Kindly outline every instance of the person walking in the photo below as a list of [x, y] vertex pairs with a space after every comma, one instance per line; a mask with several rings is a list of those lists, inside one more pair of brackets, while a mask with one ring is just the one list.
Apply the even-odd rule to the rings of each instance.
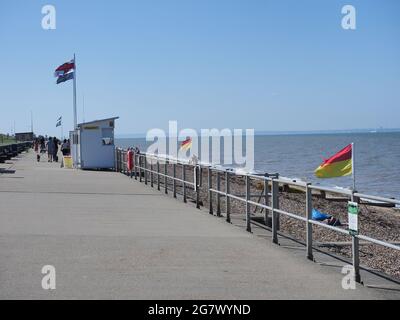
[[54, 147], [55, 147], [54, 144], [52, 137], [49, 137], [49, 139], [47, 143], [48, 162], [52, 162], [53, 161]]
[[54, 146], [53, 155], [53, 161], [58, 162], [58, 148], [59, 142], [57, 138], [55, 136], [53, 139]]
[[40, 149], [39, 151], [40, 145], [39, 140], [37, 137], [34, 141], [34, 150], [36, 154], [37, 163], [38, 162], [40, 162]]
[[46, 147], [45, 140], [43, 136], [40, 136], [40, 153], [45, 153], [46, 151]]
[[63, 156], [67, 156], [70, 155], [70, 148], [69, 141], [65, 139], [64, 140], [61, 146], [61, 151], [63, 155]]

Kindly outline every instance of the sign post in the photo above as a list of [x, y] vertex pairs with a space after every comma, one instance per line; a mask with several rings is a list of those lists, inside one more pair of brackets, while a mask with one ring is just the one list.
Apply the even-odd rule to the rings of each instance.
[[358, 218], [359, 208], [358, 203], [350, 201], [348, 203], [348, 227], [350, 235], [358, 235]]

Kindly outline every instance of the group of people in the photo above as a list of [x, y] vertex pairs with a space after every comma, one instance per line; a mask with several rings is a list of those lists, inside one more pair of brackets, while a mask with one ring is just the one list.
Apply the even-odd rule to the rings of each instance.
[[54, 162], [52, 161], [58, 162], [58, 152], [60, 147], [63, 156], [67, 156], [70, 155], [70, 140], [64, 139], [62, 143], [60, 140], [55, 137], [49, 137], [46, 142], [46, 139], [42, 136], [35, 139], [34, 144], [34, 149], [37, 154], [37, 161], [40, 161], [40, 154], [47, 152], [48, 158], [48, 162]]

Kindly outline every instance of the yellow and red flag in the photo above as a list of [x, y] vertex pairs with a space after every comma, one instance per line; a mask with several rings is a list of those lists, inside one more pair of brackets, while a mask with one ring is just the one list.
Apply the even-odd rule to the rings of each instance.
[[180, 149], [185, 151], [189, 150], [192, 146], [192, 139], [191, 137], [187, 137], [181, 144], [181, 145]]
[[325, 160], [314, 172], [317, 178], [331, 178], [351, 175], [353, 171], [352, 154], [353, 150], [353, 146], [351, 143], [340, 151], [331, 157]]

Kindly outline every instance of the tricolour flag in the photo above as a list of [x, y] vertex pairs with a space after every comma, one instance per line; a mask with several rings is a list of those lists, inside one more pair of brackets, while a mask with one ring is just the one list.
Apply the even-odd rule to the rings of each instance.
[[62, 75], [57, 78], [57, 82], [55, 83], [59, 84], [65, 82], [69, 80], [74, 79], [74, 72], [69, 72], [69, 73]]
[[58, 127], [62, 125], [62, 117], [59, 117], [56, 124], [56, 127]]
[[191, 137], [187, 137], [186, 140], [184, 140], [181, 144], [181, 145], [180, 149], [185, 151], [189, 150], [192, 146], [192, 139]]
[[350, 144], [344, 148], [340, 151], [331, 157], [327, 159], [325, 159], [323, 163], [316, 169], [314, 173], [315, 173], [316, 177], [321, 178], [331, 178], [351, 175], [353, 170], [352, 165], [352, 144]]
[[66, 74], [72, 70], [75, 69], [75, 65], [74, 60], [70, 60], [72, 61], [63, 64], [58, 67], [55, 71], [55, 77], [58, 77]]
[[69, 80], [74, 79], [75, 62], [74, 60], [70, 60], [72, 61], [63, 64], [56, 68], [54, 75], [57, 77], [57, 84], [59, 84]]

